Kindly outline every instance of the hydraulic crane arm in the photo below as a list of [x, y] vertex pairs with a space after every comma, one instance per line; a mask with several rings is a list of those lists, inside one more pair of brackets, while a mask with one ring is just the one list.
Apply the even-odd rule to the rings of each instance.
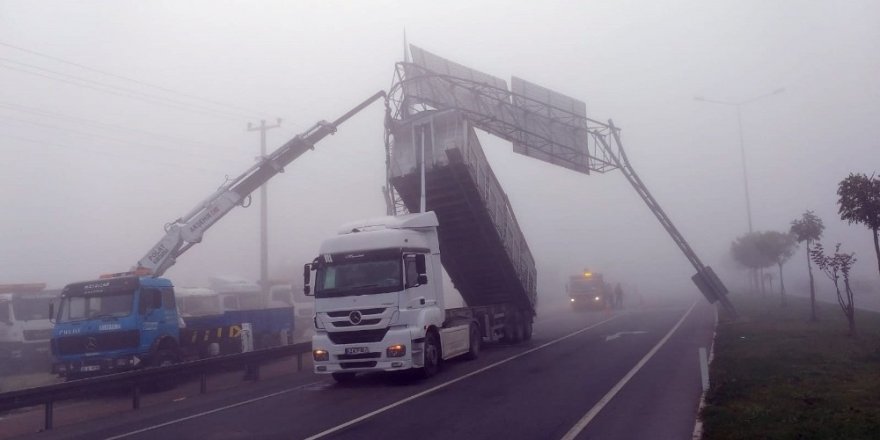
[[137, 264], [136, 269], [147, 272], [153, 276], [160, 276], [175, 263], [177, 258], [194, 245], [200, 242], [205, 231], [243, 201], [250, 194], [277, 174], [283, 172], [284, 167], [296, 159], [325, 137], [336, 132], [338, 126], [380, 98], [386, 97], [385, 91], [380, 91], [332, 122], [320, 121], [306, 131], [296, 136], [274, 151], [234, 179], [228, 181], [184, 216], [166, 225], [166, 234]]

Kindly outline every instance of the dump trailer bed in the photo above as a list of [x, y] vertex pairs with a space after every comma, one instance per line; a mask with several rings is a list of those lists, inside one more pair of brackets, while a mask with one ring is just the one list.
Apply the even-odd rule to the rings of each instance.
[[421, 186], [420, 158], [424, 143], [426, 209], [435, 212], [439, 221], [439, 240], [443, 265], [468, 306], [483, 306], [506, 303], [534, 312], [536, 297], [536, 274], [535, 263], [506, 195], [489, 165], [473, 128], [457, 111], [429, 112], [397, 123], [393, 129], [394, 141], [391, 182], [410, 212], [418, 212], [420, 208]]

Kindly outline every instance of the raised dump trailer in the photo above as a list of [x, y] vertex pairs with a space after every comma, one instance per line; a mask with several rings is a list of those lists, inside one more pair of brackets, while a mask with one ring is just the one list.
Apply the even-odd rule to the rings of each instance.
[[468, 306], [511, 304], [533, 316], [536, 298], [536, 274], [535, 263], [506, 195], [490, 167], [474, 130], [458, 111], [449, 110], [422, 114], [397, 125], [393, 131], [395, 141], [392, 168], [392, 183], [410, 212], [420, 212], [421, 199], [421, 157], [424, 150], [425, 209], [436, 213], [439, 221], [439, 237], [443, 265]]

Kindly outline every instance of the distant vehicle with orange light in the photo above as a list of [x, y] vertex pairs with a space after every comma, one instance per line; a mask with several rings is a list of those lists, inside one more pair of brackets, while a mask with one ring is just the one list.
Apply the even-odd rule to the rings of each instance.
[[612, 292], [609, 286], [604, 282], [602, 274], [585, 269], [582, 273], [570, 277], [566, 286], [567, 294], [573, 309], [579, 309], [602, 310], [609, 308], [612, 302], [611, 296]]

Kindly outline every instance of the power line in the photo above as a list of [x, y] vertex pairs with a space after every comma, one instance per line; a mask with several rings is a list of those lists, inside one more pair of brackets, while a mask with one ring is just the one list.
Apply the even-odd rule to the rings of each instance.
[[59, 58], [54, 56], [21, 47], [0, 41], [0, 45], [62, 63], [74, 66], [79, 68], [98, 73], [144, 86], [193, 99], [210, 103], [215, 105], [245, 111], [254, 115], [265, 115], [264, 113], [236, 105], [201, 97], [139, 80], [98, 69], [78, 63]]
[[[121, 159], [129, 163], [133, 163], [130, 157], [124, 156], [116, 153], [82, 147], [43, 141], [9, 134], [0, 132], [0, 136], [20, 141], [38, 144], [44, 146], [68, 150], [84, 151], [103, 156]], [[159, 161], [152, 159], [138, 161], [137, 163], [151, 163], [156, 165], [167, 166], [184, 169], [189, 171], [196, 170], [214, 175], [217, 173], [223, 173], [223, 171], [205, 168], [197, 166], [186, 166], [176, 163]]]
[[[157, 149], [168, 151], [175, 154], [179, 154], [181, 152], [172, 148], [147, 144], [138, 143], [93, 133], [86, 132], [65, 127], [28, 120], [9, 117], [3, 117], [3, 119], [44, 127], [52, 129], [65, 131], [88, 137], [103, 139], [118, 143], [123, 145], [127, 145], [139, 148], [147, 148], [152, 150]], [[208, 158], [209, 156], [196, 157], [202, 159]], [[215, 155], [210, 159], [217, 159], [216, 155]], [[190, 152], [191, 155], [195, 153]]]
[[[64, 82], [83, 87], [116, 95], [181, 109], [183, 110], [223, 117], [233, 119], [238, 119], [246, 116], [208, 108], [196, 106], [196, 105], [159, 96], [148, 94], [131, 89], [124, 88], [82, 78], [75, 76], [4, 58], [0, 58], [0, 62], [9, 62], [30, 68], [73, 79], [76, 81], [67, 80], [42, 73], [3, 64], [0, 64], [1, 67], [58, 81]], [[115, 91], [111, 89], [120, 90]]]
[[143, 134], [157, 138], [184, 144], [188, 144], [195, 147], [206, 147], [211, 148], [212, 155], [216, 151], [212, 145], [203, 142], [171, 136], [146, 130], [98, 121], [90, 119], [67, 115], [42, 109], [9, 102], [0, 101], [0, 107], [9, 110], [38, 116], [52, 118], [64, 121], [71, 121], [106, 129], [111, 129], [120, 130]]

